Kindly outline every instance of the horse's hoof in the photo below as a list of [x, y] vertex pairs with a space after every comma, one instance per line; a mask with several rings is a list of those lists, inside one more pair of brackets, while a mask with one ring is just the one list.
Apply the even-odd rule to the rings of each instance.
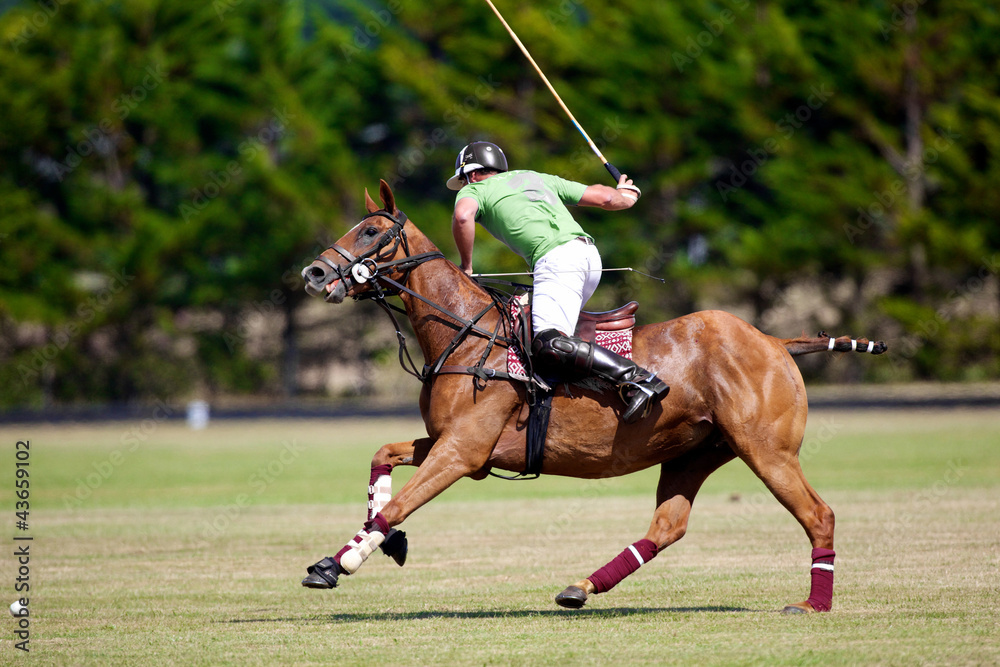
[[804, 601], [796, 604], [787, 605], [782, 611], [783, 614], [804, 614], [815, 613], [816, 611], [808, 601]]
[[328, 589], [335, 588], [336, 584], [332, 585], [322, 578], [315, 574], [310, 574], [301, 581], [302, 586], [310, 588], [321, 589]]
[[407, 557], [408, 549], [408, 543], [405, 532], [392, 528], [381, 545], [381, 549], [385, 555], [391, 557], [400, 566], [404, 565]]
[[555, 597], [556, 603], [564, 608], [575, 609], [581, 608], [585, 605], [587, 598], [587, 593], [582, 589], [576, 586], [570, 586]]
[[302, 580], [301, 584], [305, 587], [320, 589], [329, 589], [336, 588], [340, 574], [343, 573], [338, 563], [328, 556], [315, 564], [307, 568], [308, 576]]

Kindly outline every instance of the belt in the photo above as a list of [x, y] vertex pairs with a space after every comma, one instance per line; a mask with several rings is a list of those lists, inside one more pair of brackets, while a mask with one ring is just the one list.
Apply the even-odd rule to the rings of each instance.
[[579, 236], [581, 237], [575, 237], [575, 240], [583, 242], [584, 244], [594, 246], [595, 244], [593, 240], [591, 238], [585, 237]]

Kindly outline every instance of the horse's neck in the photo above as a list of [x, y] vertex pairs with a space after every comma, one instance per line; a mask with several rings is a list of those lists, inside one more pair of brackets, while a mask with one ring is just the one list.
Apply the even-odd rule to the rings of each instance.
[[414, 324], [429, 317], [451, 319], [442, 315], [442, 308], [467, 320], [474, 318], [491, 305], [493, 301], [484, 290], [466, 277], [459, 268], [448, 260], [439, 259], [423, 263], [412, 272], [407, 280], [407, 285], [411, 290], [439, 307], [434, 307], [410, 295], [402, 294], [409, 318]]
[[[466, 320], [471, 320], [491, 306], [492, 300], [485, 291], [465, 276], [459, 267], [447, 260], [437, 259], [420, 264], [410, 274], [406, 281], [407, 287], [434, 305], [430, 305], [417, 298], [405, 293], [401, 294], [409, 320], [416, 334], [425, 355], [429, 360], [435, 358], [452, 342], [457, 328], [463, 326], [442, 311], [447, 311]], [[438, 249], [424, 236], [421, 242], [411, 243], [411, 254], [434, 251]], [[487, 316], [483, 323], [494, 318]]]

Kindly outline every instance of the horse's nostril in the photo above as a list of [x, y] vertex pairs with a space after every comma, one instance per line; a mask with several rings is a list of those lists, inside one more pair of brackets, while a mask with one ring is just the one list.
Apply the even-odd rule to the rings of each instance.
[[312, 279], [317, 280], [325, 278], [325, 270], [320, 267], [314, 267], [308, 267], [308, 276]]

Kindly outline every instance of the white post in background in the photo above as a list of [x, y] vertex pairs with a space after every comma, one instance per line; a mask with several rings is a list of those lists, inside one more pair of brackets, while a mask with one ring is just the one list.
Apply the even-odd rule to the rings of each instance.
[[193, 430], [201, 430], [206, 428], [209, 422], [210, 414], [209, 404], [205, 401], [200, 400], [192, 401], [187, 404], [187, 425]]

